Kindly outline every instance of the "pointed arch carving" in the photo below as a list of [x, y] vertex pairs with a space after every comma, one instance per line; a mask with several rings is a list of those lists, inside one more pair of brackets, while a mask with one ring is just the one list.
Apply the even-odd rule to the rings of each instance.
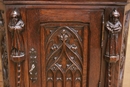
[[[83, 54], [84, 42], [85, 41], [84, 36], [84, 31], [87, 32], [89, 31], [86, 29], [89, 29], [87, 24], [74, 24], [73, 23], [71, 27], [70, 25], [72, 24], [67, 23], [60, 24], [60, 23], [56, 25], [52, 23], [46, 23], [48, 24], [44, 24], [44, 26], [42, 26], [44, 30], [44, 38], [45, 44], [44, 42], [45, 50], [45, 66], [46, 74], [47, 74], [51, 71], [53, 77], [48, 77], [48, 75], [46, 75], [46, 84], [48, 84], [48, 79], [54, 87], [59, 87], [62, 85], [64, 86], [62, 87], [66, 87], [67, 85], [71, 87], [75, 87], [75, 80], [78, 84], [80, 83], [81, 85], [82, 81], [82, 75], [86, 75], [82, 73], [86, 72], [87, 71], [83, 71], [84, 65], [85, 67], [87, 63], [84, 63], [83, 59], [87, 60], [84, 57], [85, 54]], [[80, 75], [80, 77], [75, 77], [77, 76], [75, 74], [77, 71]], [[78, 80], [78, 78], [80, 78], [80, 80]], [[85, 28], [86, 26], [87, 25], [87, 28]], [[61, 75], [60, 76], [60, 77], [57, 76]], [[59, 73], [61, 74], [56, 74]], [[77, 79], [77, 82], [76, 80]]]

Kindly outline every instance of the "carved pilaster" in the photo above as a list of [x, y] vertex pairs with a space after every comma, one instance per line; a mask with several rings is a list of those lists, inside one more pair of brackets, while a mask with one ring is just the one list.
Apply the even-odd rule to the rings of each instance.
[[25, 50], [24, 45], [23, 34], [22, 34], [24, 30], [24, 22], [22, 20], [21, 15], [18, 9], [15, 8], [11, 13], [10, 16], [10, 20], [8, 26], [8, 28], [11, 34], [11, 48], [10, 53], [11, 59], [15, 64], [16, 62], [17, 67], [16, 68], [17, 83], [17, 87], [20, 87], [21, 81], [21, 65], [22, 67], [21, 61], [22, 63], [25, 59]]
[[3, 13], [5, 12], [0, 10], [0, 30], [2, 38], [1, 39], [1, 48], [2, 46], [1, 50], [1, 54], [2, 58], [1, 56], [2, 60], [2, 65], [3, 77], [4, 87], [9, 87], [9, 83], [8, 72], [8, 58], [7, 53], [6, 40], [6, 35], [4, 25], [4, 20], [2, 16], [2, 12]]
[[118, 42], [118, 36], [122, 28], [122, 25], [119, 20], [120, 14], [115, 8], [110, 15], [111, 15], [110, 18], [110, 19], [108, 22], [107, 20], [106, 27], [108, 33], [107, 37], [106, 50], [105, 55], [105, 59], [107, 62], [107, 70], [106, 75], [107, 73], [106, 78], [106, 85], [107, 83], [106, 87], [112, 87], [112, 81], [113, 75], [111, 74], [115, 71], [111, 69], [114, 68], [113, 64], [115, 64], [118, 60], [119, 62], [119, 57]]

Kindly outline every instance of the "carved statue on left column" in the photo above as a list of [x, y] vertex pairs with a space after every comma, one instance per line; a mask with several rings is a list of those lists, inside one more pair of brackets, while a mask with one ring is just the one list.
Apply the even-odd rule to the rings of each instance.
[[17, 77], [16, 83], [17, 81], [17, 87], [21, 87], [21, 79], [22, 81], [21, 76], [22, 75], [21, 72], [22, 72], [21, 67], [22, 63], [21, 62], [25, 60], [25, 56], [24, 58], [25, 54], [24, 41], [22, 31], [23, 33], [25, 25], [24, 22], [22, 20], [21, 15], [18, 9], [15, 8], [11, 13], [10, 18], [10, 20], [8, 26], [9, 30], [11, 33], [11, 52], [10, 50], [11, 54], [10, 53], [11, 57], [11, 60], [15, 63], [17, 64], [17, 68], [15, 65]]
[[11, 57], [15, 58], [19, 58], [24, 57], [25, 53], [24, 52], [25, 47], [24, 49], [24, 42], [22, 33], [24, 29], [24, 25], [25, 27], [24, 23], [21, 18], [21, 15], [18, 9], [14, 9], [11, 14], [11, 19], [10, 19], [8, 27], [9, 27], [9, 31], [11, 32], [12, 40], [11, 55]]

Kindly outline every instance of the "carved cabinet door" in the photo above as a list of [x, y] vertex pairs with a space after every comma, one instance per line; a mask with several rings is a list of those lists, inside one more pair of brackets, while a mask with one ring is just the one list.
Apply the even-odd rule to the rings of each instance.
[[101, 36], [100, 38], [101, 32], [102, 16], [103, 10], [98, 9], [94, 10], [74, 9], [27, 9], [27, 27], [28, 37], [27, 35], [28, 44], [27, 46], [29, 54], [27, 54], [29, 59], [29, 69], [30, 87], [97, 87], [99, 81], [100, 75], [100, 71], [101, 51], [100, 42]]

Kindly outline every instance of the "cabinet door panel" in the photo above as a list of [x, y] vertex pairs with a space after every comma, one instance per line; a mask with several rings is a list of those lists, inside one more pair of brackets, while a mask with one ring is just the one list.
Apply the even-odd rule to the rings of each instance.
[[[101, 20], [101, 18], [102, 10], [87, 10], [59, 9], [42, 9], [38, 10], [36, 9], [30, 10], [29, 8], [28, 13], [28, 19], [27, 17], [28, 23], [28, 29], [31, 29], [28, 35], [29, 43], [28, 41], [29, 47], [30, 50], [30, 47], [35, 47], [35, 48], [38, 52], [38, 58], [37, 59], [39, 63], [37, 67], [41, 73], [37, 73], [39, 74], [38, 81], [34, 84], [41, 84], [42, 87], [97, 87], [98, 81], [99, 81], [100, 69], [100, 62], [101, 58], [100, 51], [101, 50], [100, 45]], [[33, 16], [29, 17], [33, 12], [37, 12], [37, 14], [33, 14]], [[32, 82], [31, 84], [30, 82], [31, 87], [35, 87]], [[34, 43], [33, 44], [34, 41], [38, 41]]]
[[[48, 84], [51, 82], [54, 86], [55, 87], [68, 87], [66, 86], [75, 87], [81, 87], [83, 83], [85, 84], [86, 82], [87, 76], [86, 78], [87, 72], [87, 62], [88, 56], [87, 52], [88, 48], [88, 33], [89, 27], [88, 29], [88, 24], [76, 23], [63, 23], [59, 22], [61, 23], [46, 23], [42, 26], [41, 27], [41, 35], [44, 35], [44, 40], [42, 37], [40, 41], [45, 43], [42, 43], [41, 49], [43, 49], [40, 53], [45, 52], [45, 55], [42, 55], [42, 62], [45, 62], [41, 64], [45, 67], [41, 68], [45, 70], [45, 72], [43, 72], [43, 79], [45, 79], [44, 84]], [[50, 87], [46, 85], [45, 87]], [[85, 85], [83, 86], [86, 87]]]

